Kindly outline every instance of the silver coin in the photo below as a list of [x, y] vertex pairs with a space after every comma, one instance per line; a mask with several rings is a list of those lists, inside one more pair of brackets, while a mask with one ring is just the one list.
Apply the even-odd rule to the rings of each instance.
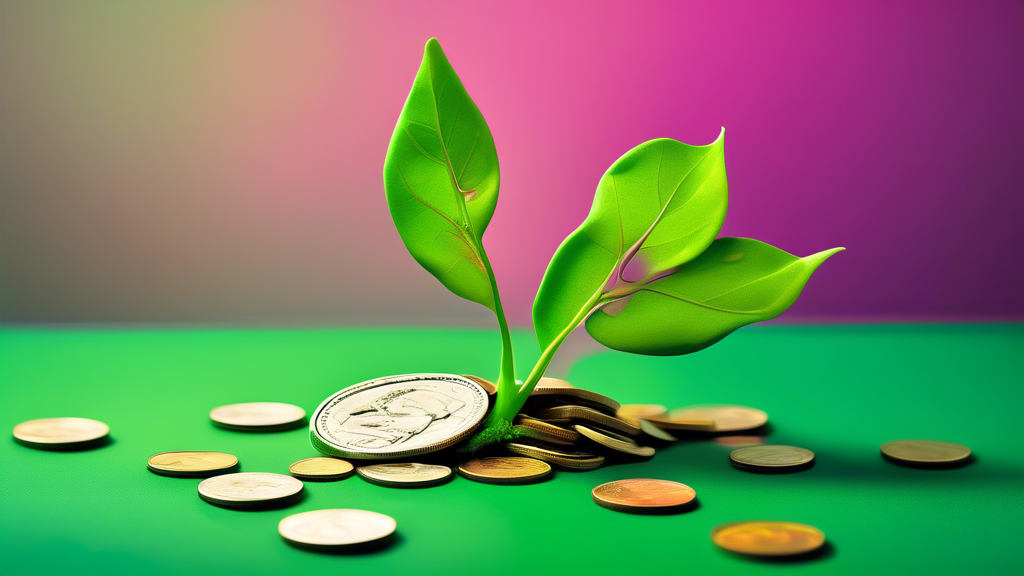
[[32, 420], [17, 424], [12, 431], [17, 442], [27, 446], [45, 448], [70, 447], [89, 444], [97, 441], [107, 436], [110, 430], [107, 425], [99, 421], [83, 418], [67, 418], [52, 418]]
[[318, 548], [345, 547], [377, 541], [390, 536], [397, 529], [397, 523], [393, 518], [376, 512], [352, 509], [326, 509], [299, 513], [288, 516], [279, 523], [278, 530], [282, 537], [291, 542], [303, 546]]
[[390, 463], [365, 466], [357, 468], [357, 473], [366, 480], [375, 484], [393, 487], [424, 487], [437, 485], [445, 482], [451, 478], [453, 473], [451, 468], [441, 465], [429, 465], [417, 463]]
[[316, 410], [310, 424], [310, 440], [315, 449], [329, 455], [361, 459], [383, 459], [420, 455], [449, 447], [468, 437], [484, 418], [488, 408], [488, 394], [479, 384], [465, 377], [451, 374], [413, 374], [380, 378], [351, 386], [327, 398]]
[[810, 464], [814, 459], [814, 453], [807, 449], [791, 446], [769, 445], [760, 445], [737, 449], [730, 454], [731, 462], [740, 467], [767, 469], [779, 469], [801, 467]]
[[210, 412], [210, 417], [214, 424], [225, 428], [243, 430], [267, 430], [294, 427], [305, 420], [306, 414], [302, 408], [289, 404], [273, 402], [252, 402], [217, 407]]
[[297, 495], [303, 488], [302, 482], [290, 476], [271, 473], [248, 472], [221, 475], [205, 480], [198, 485], [199, 496], [206, 501], [219, 505], [239, 507], [252, 506], [284, 500]]

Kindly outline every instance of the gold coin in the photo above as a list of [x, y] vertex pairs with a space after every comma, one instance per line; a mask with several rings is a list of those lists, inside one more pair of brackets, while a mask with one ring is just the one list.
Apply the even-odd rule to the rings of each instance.
[[600, 445], [618, 452], [633, 456], [642, 457], [652, 457], [656, 451], [652, 448], [638, 445], [630, 439], [623, 437], [616, 437], [609, 433], [603, 433], [597, 430], [592, 429], [582, 425], [574, 425], [574, 429], [580, 434], [592, 441]]
[[692, 502], [696, 496], [695, 491], [687, 485], [672, 481], [649, 479], [628, 479], [606, 483], [592, 489], [592, 497], [595, 503], [603, 507], [618, 511], [629, 512], [643, 512], [662, 511], [680, 507]]
[[281, 520], [278, 527], [280, 535], [293, 544], [303, 547], [318, 549], [345, 548], [382, 540], [395, 532], [397, 524], [393, 518], [375, 512], [351, 509], [326, 509], [304, 512], [291, 515]]
[[917, 464], [946, 465], [964, 461], [970, 457], [971, 451], [968, 447], [958, 444], [947, 442], [927, 440], [900, 440], [886, 443], [881, 446], [881, 451], [883, 455], [897, 461]]
[[217, 407], [210, 412], [210, 417], [214, 424], [223, 428], [238, 430], [259, 430], [266, 431], [286, 429], [296, 427], [305, 422], [306, 413], [302, 408], [289, 404], [273, 402], [253, 402], [251, 403], [235, 404]]
[[773, 445], [760, 445], [736, 449], [729, 455], [733, 464], [741, 468], [748, 468], [781, 471], [779, 470], [807, 467], [814, 459], [814, 452], [800, 447]]
[[592, 470], [601, 467], [605, 460], [603, 456], [580, 452], [564, 452], [548, 448], [533, 446], [520, 442], [508, 442], [503, 445], [509, 452], [555, 464], [563, 468], [580, 471]]
[[473, 381], [480, 385], [485, 391], [488, 395], [492, 395], [496, 394], [497, 390], [497, 385], [483, 378], [477, 376], [469, 375], [463, 375], [464, 377]]
[[373, 465], [362, 466], [357, 469], [358, 474], [364, 479], [371, 483], [383, 486], [409, 488], [435, 486], [446, 482], [451, 479], [453, 472], [448, 466], [413, 463], [389, 463]]
[[459, 466], [459, 473], [465, 478], [479, 482], [495, 484], [521, 484], [537, 482], [550, 476], [552, 472], [550, 465], [537, 459], [521, 457], [486, 457], [465, 462]]
[[760, 445], [765, 443], [765, 438], [760, 436], [738, 436], [722, 436], [714, 438], [714, 442], [722, 446], [737, 447]]
[[620, 406], [615, 415], [621, 419], [639, 426], [639, 420], [662, 416], [668, 411], [664, 406], [651, 404], [626, 404]]
[[523, 437], [554, 444], [567, 445], [573, 445], [578, 441], [579, 435], [576, 431], [567, 429], [536, 419], [520, 414], [514, 419], [513, 423], [517, 432], [521, 433]]
[[354, 472], [353, 464], [341, 459], [329, 457], [312, 457], [295, 462], [289, 466], [289, 474], [303, 480], [322, 481], [339, 480], [351, 476]]
[[531, 399], [550, 397], [559, 397], [580, 400], [593, 405], [600, 410], [605, 410], [614, 415], [620, 407], [619, 403], [609, 397], [593, 392], [571, 386], [560, 380], [542, 378], [530, 395]]
[[735, 405], [723, 405], [709, 404], [684, 407], [670, 411], [667, 416], [667, 420], [683, 420], [710, 421], [714, 422], [715, 431], [722, 432], [749, 430], [761, 427], [768, 422], [768, 414], [758, 409]]
[[592, 424], [607, 429], [613, 430], [634, 437], [639, 436], [642, 432], [640, 428], [617, 418], [586, 407], [573, 405], [566, 405], [547, 408], [537, 411], [535, 417], [553, 423]]
[[745, 554], [763, 556], [782, 556], [802, 554], [818, 549], [824, 544], [825, 537], [821, 530], [800, 523], [756, 521], [724, 524], [715, 528], [711, 535], [715, 544], [729, 551]]
[[25, 446], [47, 449], [83, 447], [106, 437], [111, 429], [105, 424], [96, 420], [81, 418], [49, 418], [26, 421], [18, 424], [13, 429], [14, 439]]
[[148, 469], [157, 474], [178, 477], [205, 477], [220, 474], [237, 466], [238, 460], [234, 455], [218, 452], [196, 451], [163, 452], [152, 456], [148, 459]]

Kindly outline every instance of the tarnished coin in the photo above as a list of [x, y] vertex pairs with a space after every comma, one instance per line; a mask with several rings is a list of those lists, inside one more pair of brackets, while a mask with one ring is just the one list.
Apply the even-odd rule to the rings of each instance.
[[52, 418], [32, 420], [17, 424], [13, 430], [13, 435], [16, 441], [26, 446], [47, 449], [66, 449], [86, 446], [105, 438], [109, 433], [110, 429], [106, 424], [89, 418]]
[[234, 455], [218, 452], [196, 451], [163, 452], [152, 456], [148, 459], [148, 469], [157, 474], [178, 477], [206, 477], [221, 474], [237, 466], [238, 460]]
[[881, 451], [883, 455], [893, 460], [906, 463], [925, 465], [949, 465], [964, 462], [971, 456], [971, 451], [968, 447], [955, 443], [927, 440], [900, 440], [886, 443], [881, 446]]
[[533, 458], [571, 470], [584, 471], [596, 469], [602, 466], [605, 460], [604, 456], [581, 452], [568, 452], [527, 444], [523, 442], [508, 442], [503, 445], [509, 452], [523, 456]]
[[468, 437], [484, 418], [488, 408], [487, 392], [474, 381], [462, 376], [447, 374], [413, 374], [375, 379], [348, 387], [327, 398], [316, 410], [310, 424], [310, 439], [314, 447], [324, 454], [361, 459], [390, 459], [424, 454], [449, 447]]
[[743, 469], [748, 469], [770, 471], [780, 471], [808, 467], [813, 461], [815, 456], [812, 451], [799, 447], [775, 445], [759, 445], [740, 448], [730, 453], [730, 460], [736, 466]]
[[464, 377], [469, 379], [475, 382], [481, 386], [489, 396], [496, 394], [497, 390], [497, 385], [483, 378], [477, 376], [469, 375], [464, 375]]
[[253, 402], [221, 406], [214, 409], [210, 412], [210, 418], [216, 426], [233, 430], [256, 431], [267, 431], [288, 429], [300, 426], [305, 421], [306, 413], [302, 408], [289, 404], [270, 402]]
[[513, 424], [522, 437], [549, 443], [563, 445], [573, 445], [578, 441], [579, 435], [576, 431], [565, 428], [523, 415], [517, 415], [514, 420]]
[[755, 521], [730, 523], [718, 526], [711, 533], [714, 543], [722, 548], [737, 553], [761, 556], [783, 556], [803, 554], [818, 549], [824, 544], [825, 536], [820, 530], [804, 524], [785, 522]]
[[767, 423], [768, 415], [761, 410], [737, 405], [721, 405], [709, 404], [683, 407], [670, 411], [665, 419], [669, 421], [712, 421], [714, 425], [714, 431], [725, 432], [756, 429]]
[[661, 405], [647, 404], [626, 404], [621, 406], [616, 413], [617, 417], [631, 423], [639, 425], [639, 420], [663, 416], [667, 412], [667, 408]]
[[666, 511], [683, 506], [693, 501], [696, 496], [695, 491], [687, 485], [672, 481], [651, 479], [628, 479], [606, 483], [592, 489], [592, 497], [595, 503], [603, 507], [622, 512], [643, 512]]
[[574, 428], [579, 434], [600, 445], [620, 453], [633, 456], [649, 458], [655, 454], [655, 449], [648, 447], [639, 445], [630, 439], [625, 437], [616, 437], [612, 434], [607, 432], [603, 432], [581, 425], [574, 425]]
[[302, 547], [326, 549], [352, 547], [382, 540], [395, 532], [397, 524], [393, 518], [376, 512], [352, 509], [325, 509], [293, 514], [281, 520], [278, 527], [280, 535], [291, 543]]
[[228, 474], [208, 478], [199, 484], [198, 489], [199, 496], [208, 502], [224, 506], [239, 507], [257, 506], [264, 504], [279, 503], [297, 495], [303, 488], [302, 482], [290, 476], [271, 473], [248, 472]]
[[391, 487], [413, 488], [435, 486], [446, 482], [451, 479], [453, 472], [448, 466], [413, 463], [390, 463], [362, 466], [357, 469], [358, 474], [367, 481], [374, 484]]
[[330, 481], [343, 479], [352, 475], [355, 470], [352, 464], [344, 460], [330, 457], [312, 457], [295, 462], [289, 466], [289, 473], [294, 476], [303, 480], [320, 481]]
[[540, 419], [548, 421], [552, 423], [591, 424], [635, 437], [641, 434], [641, 428], [617, 418], [587, 407], [572, 405], [562, 405], [536, 411], [535, 416]]
[[488, 457], [471, 460], [460, 465], [458, 469], [461, 476], [479, 482], [495, 484], [523, 484], [537, 482], [548, 478], [552, 472], [551, 466], [542, 461], [531, 458], [521, 457]]

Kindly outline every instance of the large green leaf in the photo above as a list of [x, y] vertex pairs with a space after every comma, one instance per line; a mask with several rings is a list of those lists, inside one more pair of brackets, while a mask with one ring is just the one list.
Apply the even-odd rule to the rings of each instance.
[[633, 258], [641, 260], [650, 277], [685, 263], [703, 252], [716, 236], [724, 220], [727, 204], [727, 187], [724, 160], [724, 130], [715, 142], [706, 146], [692, 146], [670, 139], [651, 140], [627, 152], [610, 167], [599, 182], [591, 212], [581, 226], [564, 241], [550, 262], [535, 300], [533, 311], [535, 327], [542, 349], [579, 323], [610, 283], [624, 283], [623, 271]]
[[590, 316], [586, 323], [587, 330], [596, 340], [613, 349], [651, 355], [675, 355], [696, 352], [717, 342], [739, 327], [776, 317], [794, 303], [811, 275], [823, 261], [844, 248], [834, 248], [803, 258], [799, 258], [757, 240], [742, 238], [722, 238], [713, 242], [705, 252], [670, 275], [653, 281], [622, 301], [613, 302]]
[[499, 167], [492, 135], [481, 113], [466, 91], [435, 38], [426, 43], [421, 65], [390, 142], [384, 168], [384, 180], [388, 204], [396, 226], [411, 255], [426, 269], [455, 294], [494, 309], [491, 274], [482, 249], [481, 238], [494, 212], [499, 189]]

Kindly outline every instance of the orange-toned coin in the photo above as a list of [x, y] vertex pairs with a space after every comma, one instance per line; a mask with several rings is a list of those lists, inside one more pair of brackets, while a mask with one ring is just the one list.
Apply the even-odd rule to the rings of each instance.
[[820, 530], [807, 525], [789, 522], [754, 521], [730, 523], [716, 527], [712, 532], [711, 536], [716, 545], [730, 551], [745, 554], [763, 556], [784, 556], [802, 554], [816, 550], [824, 544], [825, 536]]
[[687, 485], [671, 481], [652, 479], [627, 479], [602, 484], [592, 490], [592, 496], [595, 503], [603, 507], [622, 512], [645, 512], [662, 511], [683, 506], [693, 501], [696, 496], [695, 491]]

